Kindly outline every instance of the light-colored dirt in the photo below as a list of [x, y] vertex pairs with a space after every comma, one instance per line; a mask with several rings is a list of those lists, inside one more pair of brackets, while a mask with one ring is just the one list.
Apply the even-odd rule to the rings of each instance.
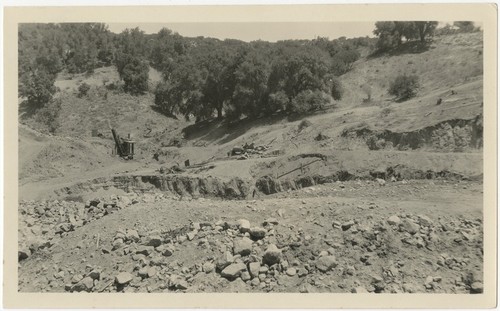
[[[284, 292], [349, 292], [363, 288], [371, 292], [432, 292], [463, 293], [470, 292], [472, 283], [482, 281], [482, 184], [466, 182], [457, 183], [412, 181], [406, 184], [398, 182], [382, 187], [372, 182], [350, 182], [321, 185], [287, 194], [279, 194], [254, 201], [226, 201], [205, 199], [182, 201], [159, 196], [139, 197], [138, 202], [53, 239], [50, 248], [40, 250], [21, 263], [19, 285], [21, 291], [35, 291], [62, 292], [66, 290], [78, 290], [71, 281], [77, 275], [85, 276], [94, 270], [101, 272], [90, 291], [160, 292], [169, 291], [206, 292], [259, 292], [263, 291]], [[275, 244], [284, 251], [281, 265], [272, 266], [273, 274], [262, 272], [261, 281], [236, 279], [231, 281], [221, 276], [221, 270], [204, 272], [202, 268], [207, 262], [217, 264], [227, 250], [232, 253], [233, 241], [245, 236], [237, 230], [217, 230], [215, 224], [246, 219], [254, 226], [259, 226], [270, 217], [276, 218], [278, 224], [267, 228], [265, 239], [253, 241], [251, 255], [231, 260], [244, 263], [257, 262], [263, 266], [262, 257], [268, 244]], [[174, 253], [169, 256], [162, 255], [159, 247], [150, 249], [150, 254], [146, 256], [134, 254], [153, 236], [161, 236], [161, 245], [167, 245]], [[112, 243], [121, 231], [125, 232], [130, 229], [138, 230], [140, 240], [126, 242], [116, 250], [112, 250]], [[322, 273], [316, 266], [324, 251], [336, 256], [336, 267]], [[388, 223], [388, 218], [394, 215], [417, 226], [417, 234], [410, 234], [405, 227]], [[114, 279], [121, 272], [130, 272], [134, 279], [125, 287], [116, 286]], [[191, 240], [185, 238], [195, 222], [204, 226]], [[144, 267], [156, 269], [156, 275], [143, 278], [139, 276]], [[287, 275], [288, 266], [302, 272], [292, 276]], [[352, 226], [345, 231], [334, 224], [343, 225], [352, 221]], [[21, 210], [29, 211], [33, 203], [24, 203]], [[174, 278], [185, 282], [177, 287]]]

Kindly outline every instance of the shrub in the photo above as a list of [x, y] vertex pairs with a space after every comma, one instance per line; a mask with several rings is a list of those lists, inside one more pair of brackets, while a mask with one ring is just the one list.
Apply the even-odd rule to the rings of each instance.
[[317, 133], [319, 134], [314, 138], [316, 141], [321, 141], [329, 139], [329, 137], [328, 136], [321, 133]]
[[124, 87], [125, 92], [129, 93], [133, 95], [139, 95], [145, 93], [148, 89], [148, 75], [149, 69], [147, 65], [139, 60], [136, 60], [130, 64], [126, 65], [123, 73]]
[[120, 85], [119, 82], [115, 81], [105, 85], [106, 89], [112, 91], [116, 91], [120, 89]]
[[306, 90], [301, 92], [293, 99], [291, 103], [290, 112], [295, 113], [303, 113], [317, 110], [322, 109], [329, 103], [333, 102], [333, 98], [329, 95], [323, 92], [318, 90], [314, 91]]
[[406, 100], [411, 98], [415, 96], [420, 86], [418, 76], [414, 75], [399, 75], [391, 82], [388, 90], [389, 94], [396, 96], [398, 100]]
[[154, 102], [156, 107], [162, 112], [170, 116], [176, 114], [176, 105], [175, 101], [171, 100], [171, 88], [169, 84], [165, 82], [162, 82], [157, 85], [154, 93], [155, 97]]
[[50, 74], [43, 70], [36, 70], [21, 76], [19, 87], [19, 94], [24, 97], [26, 97], [27, 105], [33, 109], [40, 109], [51, 100], [53, 95], [57, 91], [54, 85], [55, 79], [55, 75]]
[[148, 64], [144, 61], [138, 58], [128, 54], [118, 54], [116, 62], [116, 66], [120, 77], [124, 82], [124, 91], [133, 95], [138, 95], [142, 94], [148, 90], [148, 86], [149, 70]]
[[268, 100], [268, 105], [265, 106], [265, 109], [269, 112], [274, 112], [282, 110], [284, 110], [289, 102], [289, 100], [286, 94], [282, 91], [278, 91], [269, 95]]
[[60, 99], [56, 99], [49, 102], [42, 108], [37, 111], [36, 115], [35, 120], [46, 127], [50, 133], [54, 133], [60, 126], [59, 118], [59, 114], [61, 109], [61, 103]]
[[382, 117], [386, 117], [387, 116], [391, 113], [392, 113], [392, 109], [390, 107], [386, 107], [382, 109], [380, 114]]
[[308, 127], [312, 125], [312, 124], [309, 120], [305, 119], [301, 121], [298, 126], [298, 132], [301, 132], [303, 129]]
[[334, 77], [334, 78], [331, 79], [331, 96], [332, 96], [334, 100], [341, 100], [343, 96], [344, 92], [344, 89], [339, 79]]
[[368, 147], [370, 150], [374, 150], [389, 149], [393, 147], [393, 143], [390, 141], [386, 141], [386, 140], [382, 138], [378, 139], [375, 135], [371, 135], [366, 141], [366, 143]]
[[88, 92], [90, 89], [90, 85], [86, 83], [82, 83], [78, 88], [78, 97], [82, 97], [87, 96]]

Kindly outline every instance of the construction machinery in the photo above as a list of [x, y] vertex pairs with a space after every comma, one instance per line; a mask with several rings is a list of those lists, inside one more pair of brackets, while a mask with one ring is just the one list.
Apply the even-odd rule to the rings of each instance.
[[125, 159], [133, 159], [134, 153], [134, 147], [135, 141], [131, 140], [130, 134], [128, 134], [128, 138], [121, 138], [112, 127], [111, 131], [115, 142], [115, 154], [117, 154], [121, 157]]

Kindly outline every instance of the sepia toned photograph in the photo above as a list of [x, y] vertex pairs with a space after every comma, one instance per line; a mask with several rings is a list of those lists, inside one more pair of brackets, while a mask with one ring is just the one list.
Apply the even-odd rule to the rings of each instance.
[[201, 22], [132, 22], [69, 21], [17, 23], [17, 186], [17, 268], [16, 292], [26, 293], [95, 294], [159, 293], [183, 295], [204, 293], [297, 294], [318, 293], [377, 296], [383, 294], [449, 294], [481, 297], [485, 290], [485, 143], [484, 106], [497, 104], [485, 101], [485, 25], [483, 20], [449, 19], [379, 19], [363, 21]]

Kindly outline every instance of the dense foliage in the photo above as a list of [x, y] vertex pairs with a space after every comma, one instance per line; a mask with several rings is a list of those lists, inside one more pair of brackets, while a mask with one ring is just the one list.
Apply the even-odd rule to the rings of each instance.
[[114, 47], [112, 34], [108, 31], [106, 25], [95, 23], [66, 23], [62, 24], [20, 24], [18, 32], [18, 59], [19, 95], [25, 98], [29, 106], [34, 109], [40, 109], [51, 100], [55, 90], [54, 84], [57, 73], [63, 70], [72, 73], [92, 72], [97, 67], [110, 65], [112, 63]]
[[407, 41], [419, 40], [421, 43], [425, 43], [428, 38], [432, 37], [439, 22], [433, 21], [416, 21], [412, 22], [392, 21], [380, 21], [375, 24], [376, 29], [372, 32], [379, 38], [377, 42], [377, 49], [380, 51], [385, 51], [395, 47], [400, 46], [403, 42], [403, 38]]
[[450, 35], [460, 33], [465, 33], [476, 32], [481, 31], [481, 27], [475, 26], [474, 22], [468, 21], [455, 21], [452, 25], [448, 23], [443, 27], [436, 29], [435, 34], [436, 35]]
[[78, 88], [78, 97], [83, 97], [87, 96], [88, 92], [90, 89], [91, 88], [89, 84], [85, 83], [82, 83]]
[[344, 40], [342, 44], [320, 38], [312, 41], [284, 41], [273, 43], [258, 41], [249, 43], [233, 40], [220, 41], [216, 40], [198, 41], [195, 47], [191, 47], [186, 54], [175, 58], [177, 62], [170, 66], [163, 66], [164, 82], [157, 87], [155, 94], [155, 104], [164, 112], [172, 115], [181, 114], [188, 118], [193, 116], [198, 120], [210, 118], [215, 113], [219, 118], [224, 115], [230, 120], [237, 120], [243, 116], [253, 118], [278, 112], [289, 113], [305, 113], [323, 108], [342, 98], [342, 87], [337, 75], [347, 72], [360, 55], [355, 46]]
[[[39, 109], [52, 100], [55, 91], [54, 82], [59, 71], [70, 74], [91, 73], [98, 67], [115, 65], [122, 82], [105, 85], [109, 89], [121, 90], [137, 96], [151, 90], [155, 95], [155, 107], [167, 115], [204, 120], [214, 117], [238, 120], [243, 117], [253, 118], [276, 113], [294, 114], [310, 112], [330, 106], [342, 98], [343, 92], [341, 76], [350, 70], [355, 62], [374, 47], [374, 39], [368, 37], [349, 39], [344, 37], [333, 40], [319, 37], [313, 40], [289, 40], [273, 43], [261, 41], [247, 42], [236, 40], [222, 40], [201, 37], [191, 38], [184, 37], [165, 28], [154, 34], [146, 34], [138, 28], [128, 29], [119, 34], [111, 33], [105, 24], [95, 23], [66, 23], [62, 24], [19, 24], [19, 94], [32, 108]], [[409, 40], [424, 42], [434, 34], [437, 22], [416, 21], [412, 22], [377, 22], [374, 32], [378, 37], [376, 44], [379, 50], [391, 49]], [[163, 79], [154, 89], [149, 89], [148, 80], [150, 66], [161, 72]], [[471, 22], [455, 22], [454, 27], [463, 31], [476, 30]], [[80, 96], [84, 96], [88, 90], [84, 84], [79, 90]], [[371, 100], [371, 90], [366, 89], [367, 100]], [[402, 97], [411, 96], [411, 92], [405, 92]]]
[[[92, 73], [95, 68], [112, 65], [116, 67], [123, 84], [123, 91], [136, 95], [148, 92], [148, 71], [150, 66], [160, 71], [164, 79], [155, 89], [155, 105], [166, 114], [174, 116], [178, 115], [199, 120], [225, 116], [233, 120], [246, 116], [251, 118], [275, 112], [298, 113], [319, 109], [342, 97], [342, 88], [338, 77], [351, 69], [354, 62], [360, 57], [359, 48], [370, 46], [370, 38], [328, 40], [324, 37], [313, 40], [297, 40], [272, 43], [259, 41], [248, 43], [237, 40], [220, 40], [202, 37], [186, 38], [165, 28], [155, 34], [147, 35], [138, 28], [128, 29], [119, 34], [110, 33], [105, 24], [93, 23], [65, 23], [61, 24], [21, 24], [19, 28], [19, 58], [20, 96], [25, 98], [33, 107], [39, 109], [51, 100], [55, 90], [53, 86], [57, 74], [62, 71], [72, 74]], [[89, 91], [86, 84], [78, 89], [79, 96], [84, 96]]]
[[124, 91], [131, 94], [135, 95], [139, 95], [145, 93], [148, 88], [148, 79], [149, 67], [147, 63], [137, 56], [125, 53], [118, 52], [116, 58], [115, 63], [120, 77], [124, 82]]
[[58, 99], [54, 99], [49, 101], [48, 103], [38, 110], [35, 119], [39, 124], [44, 125], [49, 133], [54, 133], [58, 129], [60, 125], [59, 116], [61, 108], [61, 101], [58, 97]]
[[398, 100], [406, 100], [411, 98], [415, 96], [420, 86], [418, 76], [414, 75], [399, 75], [390, 83], [389, 94], [396, 96]]
[[20, 77], [19, 84], [19, 94], [26, 98], [26, 103], [28, 104], [29, 108], [35, 110], [41, 108], [52, 99], [54, 92], [55, 94], [56, 89], [54, 85], [55, 79], [55, 75], [48, 72], [42, 68], [36, 69], [27, 72]]

